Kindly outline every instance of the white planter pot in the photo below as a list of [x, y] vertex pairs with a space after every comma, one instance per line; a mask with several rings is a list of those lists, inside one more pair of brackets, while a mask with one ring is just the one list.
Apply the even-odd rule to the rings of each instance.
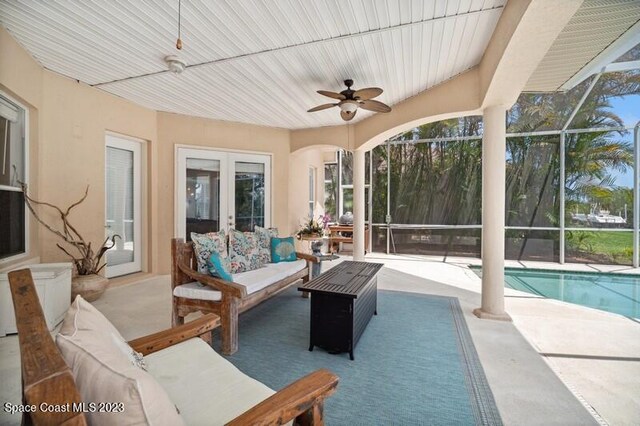
[[[37, 264], [27, 266], [31, 270], [39, 300], [42, 307], [49, 330], [53, 330], [62, 320], [70, 304], [72, 269], [72, 263], [52, 263], [48, 264]], [[0, 273], [0, 337], [17, 332], [14, 309], [10, 291], [7, 273]]]

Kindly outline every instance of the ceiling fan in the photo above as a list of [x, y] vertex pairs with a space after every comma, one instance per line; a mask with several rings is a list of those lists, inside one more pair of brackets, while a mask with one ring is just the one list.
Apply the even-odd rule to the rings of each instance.
[[339, 102], [320, 105], [308, 110], [308, 112], [315, 112], [337, 106], [341, 109], [340, 115], [344, 121], [350, 121], [355, 115], [358, 108], [376, 112], [386, 113], [391, 111], [390, 107], [383, 103], [372, 99], [380, 95], [383, 91], [382, 89], [375, 87], [366, 88], [358, 90], [351, 89], [354, 80], [348, 79], [343, 82], [348, 88], [338, 93], [318, 89], [317, 93], [335, 99], [339, 100]]

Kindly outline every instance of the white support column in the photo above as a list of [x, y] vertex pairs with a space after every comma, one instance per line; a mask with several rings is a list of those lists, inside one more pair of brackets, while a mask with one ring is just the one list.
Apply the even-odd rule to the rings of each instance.
[[365, 251], [365, 152], [362, 150], [357, 150], [353, 152], [353, 222], [354, 229], [353, 236], [353, 259], [356, 261], [364, 261]]
[[505, 313], [504, 304], [505, 207], [506, 127], [506, 108], [502, 106], [492, 106], [484, 109], [483, 118], [482, 167], [482, 282], [481, 307], [474, 310], [474, 314], [480, 318], [510, 321], [510, 317]]

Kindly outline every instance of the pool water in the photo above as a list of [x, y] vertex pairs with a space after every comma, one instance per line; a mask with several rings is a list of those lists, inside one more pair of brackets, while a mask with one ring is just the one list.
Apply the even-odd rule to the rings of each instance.
[[[634, 318], [640, 318], [640, 276], [602, 273], [531, 270], [515, 268], [505, 268], [505, 285], [510, 288], [541, 296], [615, 313]], [[480, 269], [473, 268], [480, 275]]]

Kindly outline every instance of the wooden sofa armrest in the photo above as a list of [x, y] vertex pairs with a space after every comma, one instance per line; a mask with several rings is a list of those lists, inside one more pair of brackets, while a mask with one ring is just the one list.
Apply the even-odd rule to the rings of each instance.
[[339, 379], [335, 374], [325, 369], [320, 369], [296, 381], [229, 422], [226, 426], [257, 425], [282, 425], [295, 418], [294, 424], [307, 425], [323, 425], [322, 415], [324, 399], [335, 392]]
[[319, 263], [320, 261], [320, 259], [316, 256], [309, 254], [298, 252], [296, 252], [296, 255], [298, 259], [304, 259], [308, 261], [309, 262], [315, 263]]
[[241, 298], [245, 297], [247, 294], [245, 286], [208, 275], [202, 274], [192, 269], [188, 266], [182, 263], [181, 262], [178, 266], [182, 272], [194, 280], [234, 297]]
[[145, 336], [129, 341], [129, 345], [135, 350], [145, 355], [153, 353], [189, 339], [209, 333], [215, 328], [220, 325], [220, 318], [214, 314], [206, 314], [206, 315], [182, 325]]

